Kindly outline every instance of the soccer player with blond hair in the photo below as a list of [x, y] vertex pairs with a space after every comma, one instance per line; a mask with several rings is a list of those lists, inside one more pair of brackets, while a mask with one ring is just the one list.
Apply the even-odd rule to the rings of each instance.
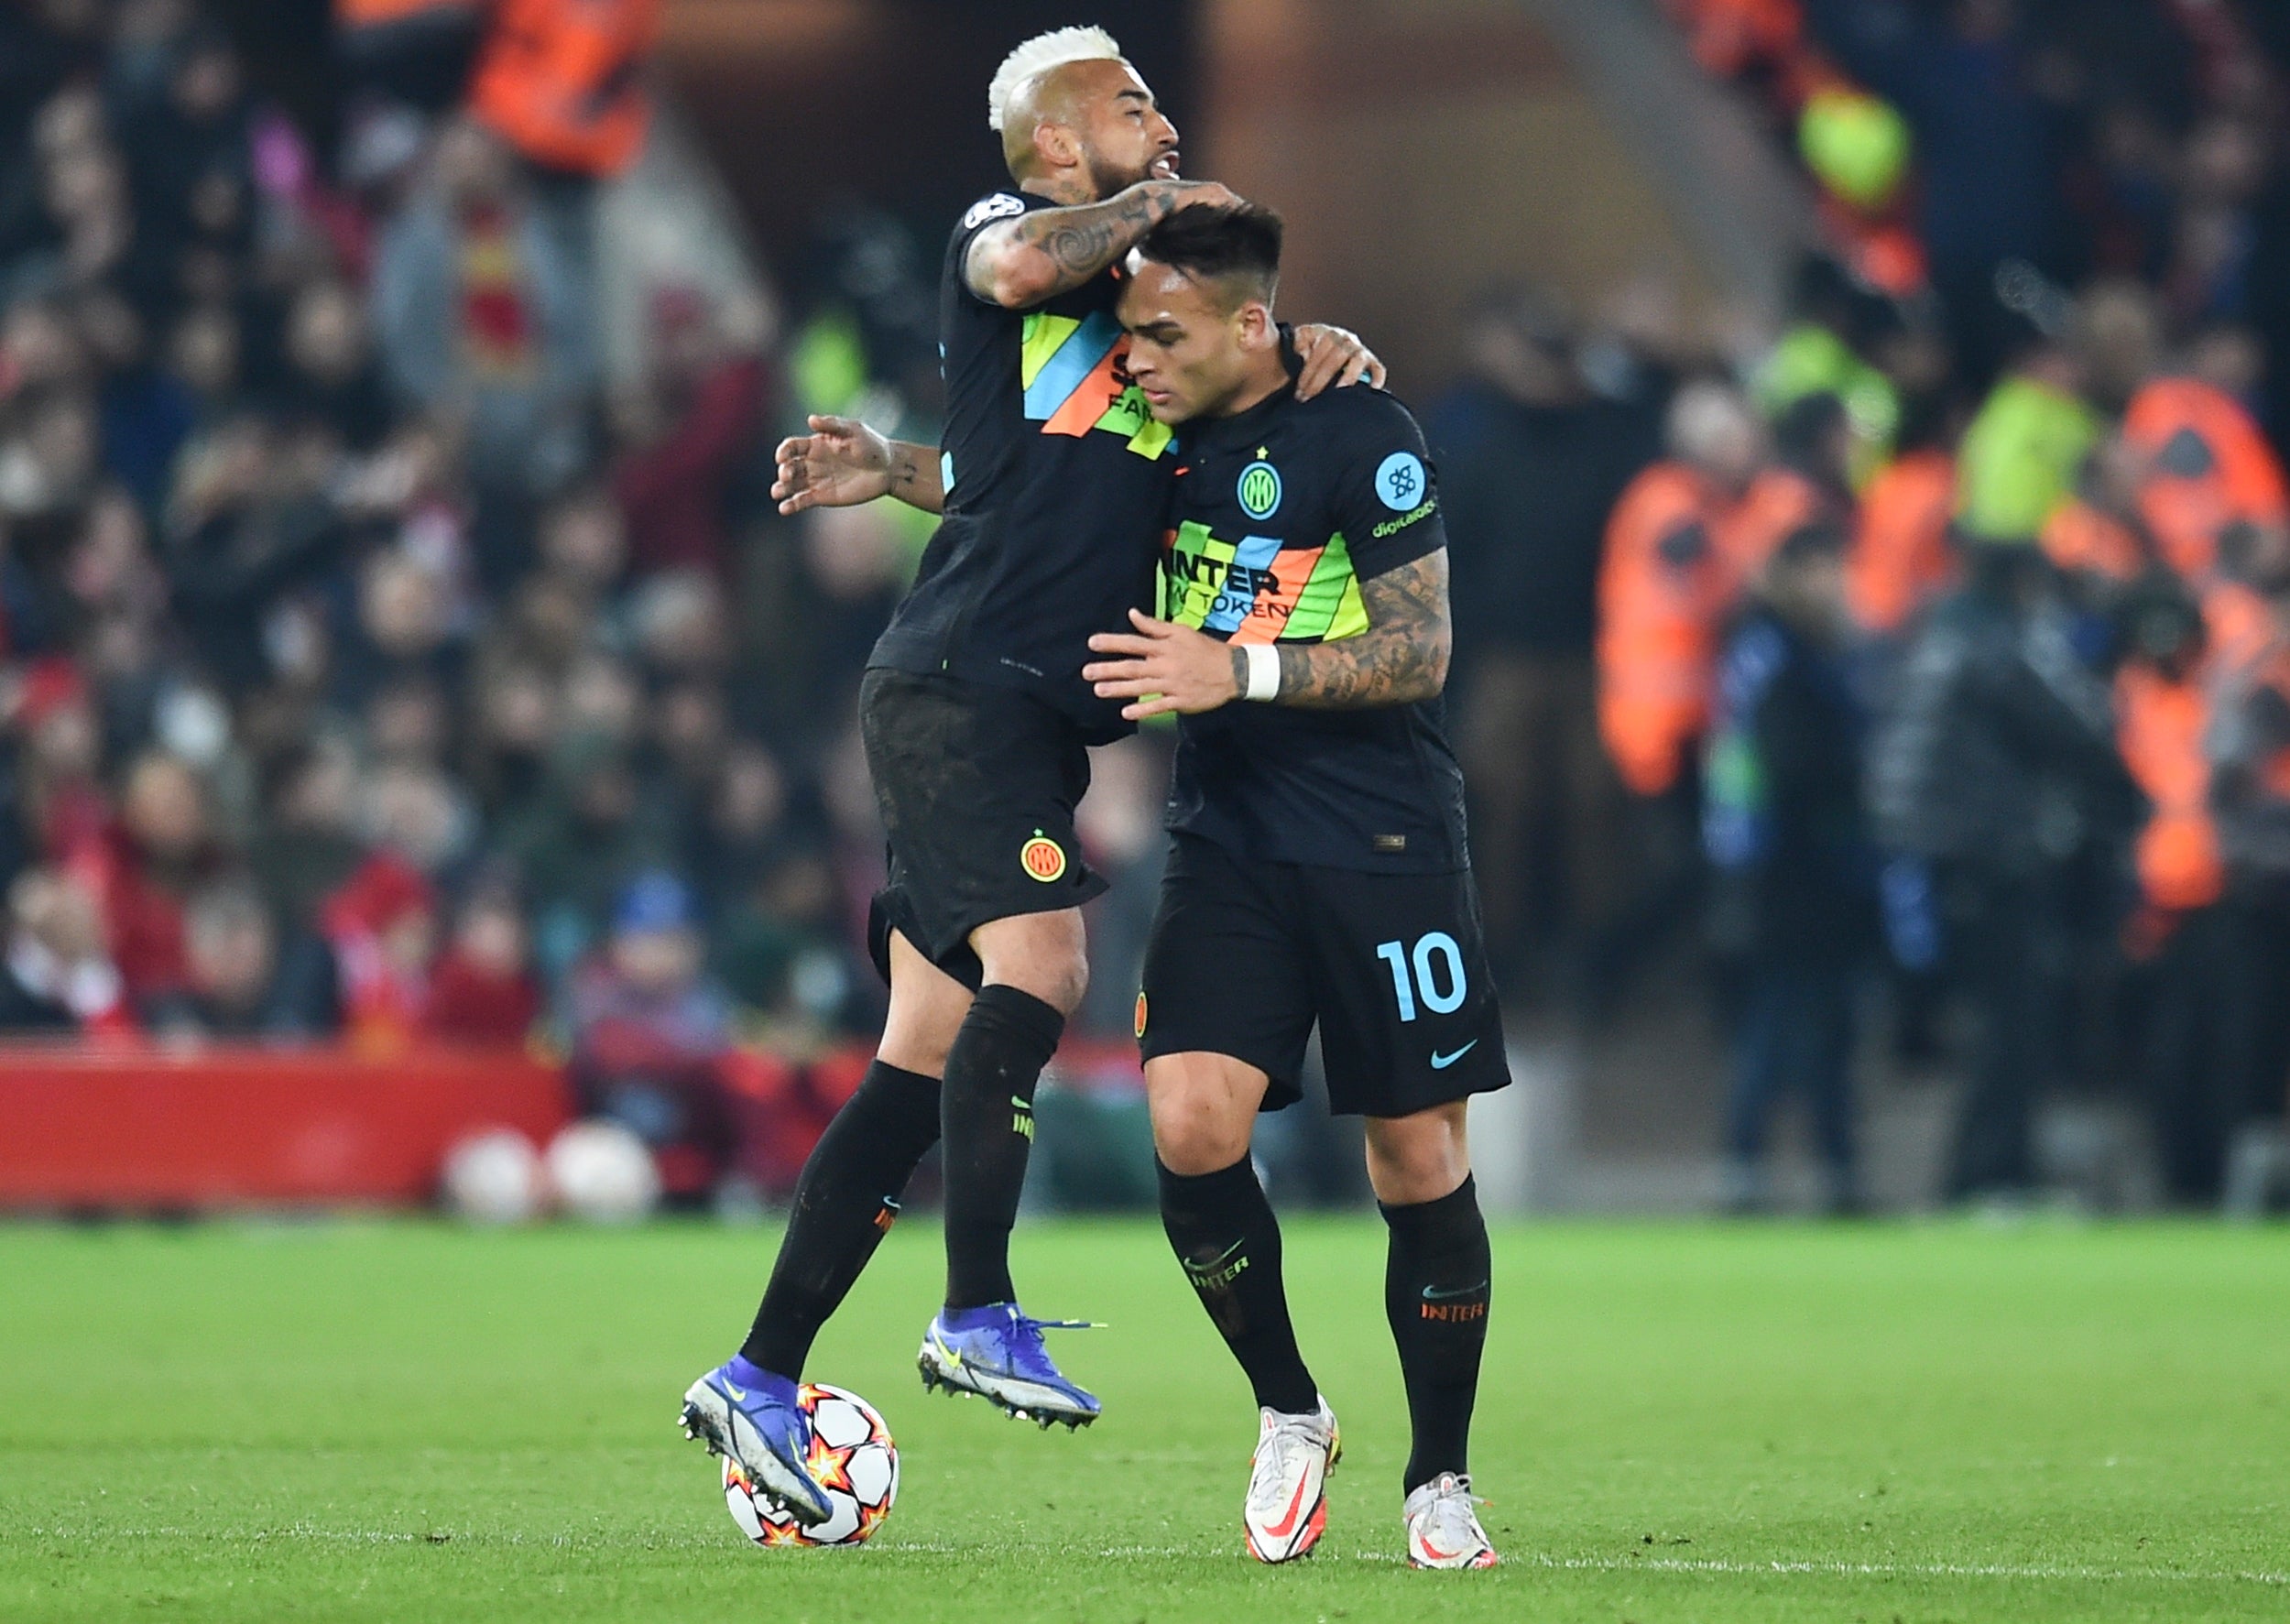
[[[811, 1443], [797, 1389], [812, 1338], [863, 1270], [921, 1155], [943, 1139], [947, 1287], [918, 1357], [926, 1384], [982, 1396], [1016, 1415], [1079, 1427], [1097, 1417], [1098, 1399], [1062, 1374], [1011, 1282], [1008, 1249], [1031, 1137], [1034, 1089], [1087, 982], [1082, 905], [1106, 888], [1078, 852], [1073, 813], [1089, 781], [1087, 750], [1130, 725], [1080, 677], [1089, 636], [1147, 604], [1176, 463], [1173, 432], [1155, 419], [1125, 366], [1129, 343], [1115, 314], [1125, 257], [1151, 229], [1187, 203], [1234, 202], [1222, 186], [1180, 180], [1178, 132], [1103, 29], [1073, 27], [1024, 41], [993, 76], [988, 110], [1013, 184], [975, 202], [953, 231], [942, 271], [941, 322], [948, 419], [940, 448], [891, 445], [857, 424], [824, 418], [780, 451], [783, 511], [943, 487], [944, 518], [870, 660], [860, 692], [860, 726], [889, 848], [889, 882], [873, 908], [871, 944], [892, 994], [878, 1059], [806, 1163], [774, 1270], [747, 1339], [736, 1356], [691, 1385], [682, 1414], [684, 1427], [806, 1522], [824, 1518], [828, 1504], [804, 1465]], [[1373, 357], [1340, 329], [1299, 329], [1304, 393], [1382, 374]]]

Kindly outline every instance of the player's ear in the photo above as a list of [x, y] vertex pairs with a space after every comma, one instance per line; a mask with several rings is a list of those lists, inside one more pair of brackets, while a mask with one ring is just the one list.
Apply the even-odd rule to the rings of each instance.
[[1262, 300], [1253, 299], [1244, 301], [1238, 314], [1239, 341], [1244, 348], [1255, 350], [1276, 344], [1278, 341], [1278, 329], [1270, 309]]
[[1074, 167], [1081, 162], [1080, 140], [1072, 126], [1044, 119], [1036, 125], [1032, 137], [1034, 148], [1044, 172], [1053, 173], [1060, 169]]

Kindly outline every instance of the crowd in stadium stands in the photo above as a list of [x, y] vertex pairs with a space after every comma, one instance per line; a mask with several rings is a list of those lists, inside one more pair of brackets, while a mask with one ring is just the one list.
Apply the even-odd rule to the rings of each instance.
[[[632, 68], [649, 46], [657, 5], [517, 0], [488, 7], [346, 0], [336, 18], [352, 94], [330, 151], [252, 91], [240, 45], [190, 0], [11, 0], [0, 8], [0, 1030], [174, 1040], [339, 1041], [370, 1052], [430, 1040], [553, 1046], [585, 1096], [660, 1146], [671, 1187], [699, 1191], [732, 1166], [786, 1183], [845, 1077], [835, 1047], [867, 1026], [874, 994], [853, 927], [875, 857], [841, 735], [850, 658], [811, 682], [809, 657], [896, 591], [900, 539], [838, 551], [777, 527], [768, 499], [776, 365], [766, 321], [734, 299], [674, 281], [643, 290], [644, 376], [616, 389], [605, 374], [594, 241], [598, 197], [638, 156], [649, 110]], [[779, 1061], [739, 1052], [760, 1034]]]
[[[2280, 11], [2202, 0], [1669, 0], [1702, 66], [1739, 87], [1816, 192], [1822, 241], [1799, 277], [1787, 329], [1752, 357], [1696, 355], [1656, 289], [1630, 289], [1587, 328], [1532, 293], [1490, 297], [1469, 327], [1474, 377], [1434, 417], [1459, 601], [1457, 705], [1488, 925], [1513, 994], [1533, 996], [1565, 965], [1595, 1013], [1642, 956], [1650, 927], [1693, 917], [1720, 969], [1733, 1064], [1725, 1146], [1736, 1203], [1767, 1199], [1760, 1166], [1775, 1104], [1802, 1101], [1837, 1207], [1859, 1202], [1852, 1073], [1861, 986], [1883, 973], [1909, 1051], [1937, 1042], [1944, 1006], [1969, 1015], [1946, 1195], [2013, 1203], [2035, 1186], [2033, 1114], [2048, 1088], [2117, 1086], [2146, 1106], [2169, 1199], [2214, 1203], [2238, 1158], [2263, 1160], [2290, 1082], [2290, 522], [2281, 459], [2290, 366], [2290, 176], [2282, 162]], [[1571, 920], [1572, 954], [1553, 954], [1554, 907]]]
[[[271, 1041], [548, 1042], [587, 1101], [643, 1133], [686, 1194], [734, 1170], [779, 1188], [856, 1073], [879, 1004], [860, 928], [881, 855], [849, 719], [856, 673], [929, 528], [887, 504], [780, 520], [768, 499], [769, 441], [802, 409], [849, 410], [927, 440], [936, 395], [934, 285], [911, 234], [864, 211], [830, 216], [794, 333], [723, 292], [667, 281], [636, 301], [641, 376], [608, 377], [595, 247], [598, 202], [642, 150], [654, 0], [337, 0], [344, 116], [323, 141], [251, 93], [239, 49], [191, 0], [28, 0], [0, 18], [0, 1031]], [[1465, 312], [1467, 377], [1424, 408], [1449, 519], [1459, 638], [1453, 702], [1489, 936], [1512, 999], [1609, 1017], [1687, 921], [1720, 986], [1734, 1063], [1725, 1145], [1739, 1204], [1760, 1205], [1769, 1120], [1784, 1099], [1808, 1107], [1836, 1206], [1859, 1201], [1853, 1072], [1867, 986], [1881, 978], [1904, 1053], [1965, 1040], [1948, 1196], [2014, 1200], [2033, 1186], [2032, 1113], [2060, 1084], [2126, 1088], [2150, 1109], [2168, 1196], [2214, 1202], [2290, 1075], [2290, 197], [2274, 9], [2200, 0], [1665, 0], [1704, 68], [1739, 89], [1817, 195], [1820, 232], [1777, 340], [1696, 343], [1661, 278], [1630, 280], [1588, 321], [1534, 290], [1495, 290]], [[1101, 751], [1082, 836], [1117, 884], [1092, 921], [1098, 971], [1079, 1030], [1119, 1040], [1154, 890], [1161, 739]]]

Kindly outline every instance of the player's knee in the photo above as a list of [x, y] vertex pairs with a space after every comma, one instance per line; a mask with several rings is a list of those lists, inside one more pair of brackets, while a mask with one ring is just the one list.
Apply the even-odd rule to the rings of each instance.
[[987, 982], [1015, 986], [1069, 1016], [1080, 1005], [1089, 982], [1085, 936], [1078, 910], [995, 921], [974, 933], [973, 943], [980, 958]]
[[1389, 1204], [1412, 1204], [1441, 1198], [1459, 1187], [1469, 1172], [1465, 1108], [1462, 1102], [1401, 1118], [1369, 1118], [1366, 1124], [1367, 1156], [1370, 1181], [1378, 1198]]
[[1174, 1113], [1166, 1122], [1157, 1112], [1154, 1126], [1156, 1155], [1171, 1172], [1188, 1178], [1204, 1176], [1229, 1167], [1248, 1153], [1249, 1142], [1246, 1135], [1235, 1136], [1227, 1126], [1205, 1110], [1186, 1110]]
[[1249, 1152], [1250, 1122], [1237, 1123], [1222, 1091], [1178, 1085], [1151, 1088], [1148, 1095], [1156, 1153], [1164, 1167], [1180, 1176], [1197, 1177], [1225, 1170]]

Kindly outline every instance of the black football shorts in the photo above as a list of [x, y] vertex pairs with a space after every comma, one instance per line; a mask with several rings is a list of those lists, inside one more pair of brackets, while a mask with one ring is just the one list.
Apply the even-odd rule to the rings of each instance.
[[1300, 1071], [1315, 1021], [1334, 1112], [1400, 1117], [1510, 1083], [1497, 996], [1488, 968], [1471, 874], [1385, 874], [1246, 861], [1212, 840], [1176, 834], [1144, 966], [1137, 1032], [1144, 1058], [1195, 1052], [1229, 1055], [1264, 1071], [1271, 1080], [1262, 1108], [1281, 1109], [1301, 1097]]
[[874, 668], [865, 674], [860, 692], [862, 738], [889, 845], [889, 883], [874, 900], [868, 934], [877, 966], [889, 978], [889, 932], [896, 929], [933, 963], [975, 990], [983, 972], [967, 939], [976, 928], [994, 920], [1077, 906], [1104, 892], [1107, 883], [1082, 862], [1073, 816], [1091, 778], [1087, 749], [1076, 724], [1025, 693], [941, 676]]

